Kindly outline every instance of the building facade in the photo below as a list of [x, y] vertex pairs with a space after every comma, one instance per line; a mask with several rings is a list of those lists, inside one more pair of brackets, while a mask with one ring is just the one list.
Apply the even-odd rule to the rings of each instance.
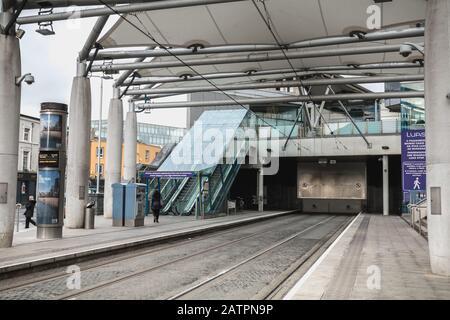
[[19, 144], [18, 155], [18, 177], [17, 190], [16, 203], [25, 204], [27, 201], [30, 195], [36, 197], [36, 186], [38, 166], [39, 147], [40, 125], [40, 120], [41, 119], [25, 115], [20, 115], [20, 122]]
[[[99, 165], [100, 173], [100, 178], [102, 181], [104, 177], [106, 158], [106, 149], [107, 143], [105, 138], [100, 141], [100, 149], [98, 149], [98, 138], [91, 139], [90, 154], [90, 176], [91, 180], [96, 180], [98, 173], [98, 159], [97, 152], [101, 153], [100, 154], [100, 167]], [[161, 147], [157, 145], [152, 145], [139, 142], [137, 144], [136, 164], [149, 165], [155, 158], [161, 149]], [[124, 166], [123, 157], [123, 153], [124, 149], [122, 144], [122, 173]], [[103, 180], [101, 184], [103, 186]]]
[[[177, 143], [181, 140], [184, 135], [186, 131], [184, 128], [166, 126], [144, 123], [137, 123], [137, 131], [138, 141], [144, 144], [150, 145], [154, 145], [163, 146], [169, 143]], [[94, 119], [91, 123], [91, 127], [93, 132], [93, 136], [98, 137], [99, 121]], [[102, 120], [101, 138], [106, 140], [107, 134], [107, 120]]]

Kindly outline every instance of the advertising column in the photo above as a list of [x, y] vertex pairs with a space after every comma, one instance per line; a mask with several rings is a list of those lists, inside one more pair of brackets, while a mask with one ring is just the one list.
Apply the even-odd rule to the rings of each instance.
[[64, 189], [66, 158], [66, 138], [67, 116], [67, 105], [56, 103], [41, 103], [41, 123], [40, 142], [37, 205], [37, 239], [53, 239], [62, 237], [62, 230], [64, 219]]

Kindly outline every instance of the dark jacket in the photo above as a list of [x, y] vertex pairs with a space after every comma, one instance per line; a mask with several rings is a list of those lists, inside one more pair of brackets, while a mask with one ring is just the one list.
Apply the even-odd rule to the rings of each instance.
[[26, 210], [24, 214], [27, 218], [32, 218], [34, 214], [34, 210], [36, 203], [36, 201], [32, 200], [33, 201], [28, 201], [28, 203], [26, 205]]
[[161, 210], [162, 206], [161, 196], [159, 192], [157, 191], [155, 191], [152, 196], [151, 207], [151, 208], [153, 211], [157, 211]]

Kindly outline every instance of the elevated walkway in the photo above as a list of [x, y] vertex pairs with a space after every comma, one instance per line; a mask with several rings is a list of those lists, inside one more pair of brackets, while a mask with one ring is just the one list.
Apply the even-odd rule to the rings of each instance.
[[376, 300], [381, 299], [397, 300], [436, 299], [450, 299], [450, 278], [443, 277], [432, 274], [429, 262], [428, 242], [413, 230], [401, 217], [393, 216], [369, 215], [365, 214], [357, 217], [354, 221], [314, 264], [304, 271], [304, 275], [283, 299], [290, 300], [323, 300], [335, 299], [339, 300], [352, 299]]

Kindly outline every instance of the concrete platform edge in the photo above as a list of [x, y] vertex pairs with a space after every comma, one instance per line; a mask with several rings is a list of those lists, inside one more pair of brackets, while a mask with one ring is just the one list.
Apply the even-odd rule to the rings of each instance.
[[0, 266], [0, 277], [3, 277], [7, 274], [35, 268], [48, 266], [52, 264], [59, 263], [75, 262], [80, 259], [85, 258], [94, 258], [103, 254], [110, 253], [117, 253], [135, 247], [146, 245], [155, 245], [163, 241], [174, 240], [190, 235], [198, 235], [220, 230], [227, 229], [238, 226], [253, 223], [291, 214], [299, 211], [297, 210], [293, 210], [254, 217], [241, 219], [228, 222], [215, 224], [208, 226], [203, 226], [184, 231], [179, 231], [166, 235], [155, 236], [137, 240], [138, 241], [130, 241], [109, 246], [98, 247], [67, 254], [58, 255], [53, 257], [33, 260], [10, 265]]

